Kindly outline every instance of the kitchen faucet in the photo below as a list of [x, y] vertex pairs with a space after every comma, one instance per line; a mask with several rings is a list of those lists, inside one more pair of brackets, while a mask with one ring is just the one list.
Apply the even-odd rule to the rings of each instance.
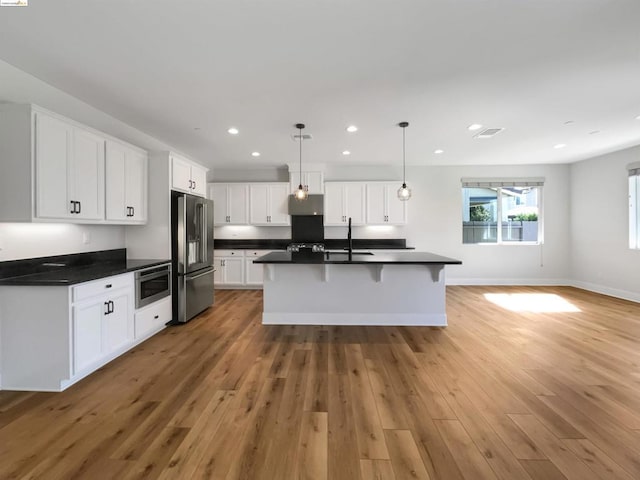
[[348, 222], [348, 233], [347, 237], [348, 243], [348, 248], [349, 260], [353, 259], [352, 258], [353, 249], [352, 236], [352, 221], [351, 217], [349, 217]]

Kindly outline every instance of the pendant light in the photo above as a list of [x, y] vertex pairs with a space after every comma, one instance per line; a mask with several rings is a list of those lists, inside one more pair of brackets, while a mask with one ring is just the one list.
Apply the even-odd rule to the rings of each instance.
[[406, 177], [405, 173], [406, 169], [405, 148], [405, 129], [409, 126], [409, 122], [402, 122], [397, 125], [402, 128], [403, 134], [403, 181], [402, 186], [398, 189], [397, 194], [398, 198], [402, 201], [408, 201], [411, 197], [411, 189], [407, 187], [406, 182]]
[[299, 136], [298, 134], [300, 144], [299, 157], [299, 176], [300, 182], [298, 187], [294, 193], [295, 199], [299, 201], [303, 201], [307, 199], [308, 195], [307, 191], [302, 184], [302, 142], [303, 140], [302, 131], [305, 127], [305, 124], [299, 123], [294, 126], [299, 130]]

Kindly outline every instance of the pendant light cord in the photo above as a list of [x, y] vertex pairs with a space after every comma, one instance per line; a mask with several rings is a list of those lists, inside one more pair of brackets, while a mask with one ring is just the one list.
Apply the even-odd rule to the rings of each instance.
[[302, 183], [301, 179], [302, 171], [301, 163], [302, 161], [302, 128], [299, 128], [299, 137], [300, 143], [299, 148], [300, 152], [299, 161], [299, 180], [300, 180], [299, 184], [301, 187]]
[[405, 135], [406, 127], [402, 127], [403, 135], [403, 184], [406, 184], [406, 172], [405, 153], [405, 143], [406, 145]]

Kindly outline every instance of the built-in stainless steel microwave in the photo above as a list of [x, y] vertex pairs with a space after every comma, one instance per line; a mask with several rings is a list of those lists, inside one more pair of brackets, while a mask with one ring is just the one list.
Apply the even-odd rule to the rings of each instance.
[[171, 265], [167, 264], [140, 270], [135, 273], [136, 293], [136, 309], [146, 306], [171, 294]]

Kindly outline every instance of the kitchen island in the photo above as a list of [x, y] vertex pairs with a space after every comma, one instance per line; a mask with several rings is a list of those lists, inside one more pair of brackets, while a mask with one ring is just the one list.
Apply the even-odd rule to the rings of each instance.
[[391, 253], [379, 253], [361, 252], [350, 255], [346, 252], [299, 254], [292, 252], [272, 252], [253, 261], [264, 265], [264, 295], [263, 324], [342, 325], [382, 325], [447, 326], [445, 297], [446, 293], [444, 269], [445, 265], [460, 265], [462, 261], [426, 252], [414, 252], [400, 251]]

